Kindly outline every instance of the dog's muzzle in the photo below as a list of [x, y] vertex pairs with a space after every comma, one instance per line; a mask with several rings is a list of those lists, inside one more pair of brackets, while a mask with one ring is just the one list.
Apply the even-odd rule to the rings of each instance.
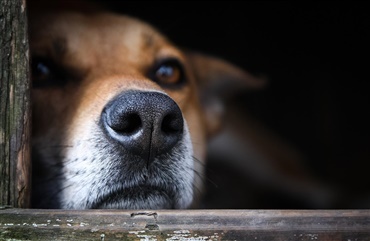
[[123, 148], [127, 152], [140, 157], [148, 166], [157, 157], [170, 151], [179, 141], [182, 138], [184, 123], [181, 111], [177, 104], [171, 98], [164, 94], [157, 92], [150, 92], [130, 91], [119, 95], [109, 102], [104, 109], [101, 116], [101, 121], [104, 130], [107, 136]]
[[[103, 109], [100, 120], [100, 124], [105, 134], [105, 139], [110, 143], [109, 152], [114, 153], [115, 158], [110, 158], [111, 167], [110, 172], [110, 178], [114, 184], [112, 186], [109, 181], [105, 186], [111, 186], [99, 194], [92, 207], [101, 208], [186, 208], [192, 200], [192, 183], [193, 177], [192, 168], [191, 146], [188, 131], [179, 106], [169, 96], [158, 92], [128, 91], [120, 94], [111, 100]], [[115, 159], [116, 163], [111, 163]]]

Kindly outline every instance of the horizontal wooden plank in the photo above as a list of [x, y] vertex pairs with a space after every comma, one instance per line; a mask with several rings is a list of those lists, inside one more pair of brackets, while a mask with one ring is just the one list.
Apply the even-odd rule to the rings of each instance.
[[0, 210], [0, 240], [126, 240], [312, 240], [370, 240], [370, 210], [168, 210], [146, 211], [111, 210], [89, 210], [77, 211], [55, 210], [9, 209]]

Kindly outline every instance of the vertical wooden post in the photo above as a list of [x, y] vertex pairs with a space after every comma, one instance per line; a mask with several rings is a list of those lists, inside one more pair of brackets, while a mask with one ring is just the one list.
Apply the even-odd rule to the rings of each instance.
[[29, 147], [30, 131], [30, 104], [29, 81], [29, 58], [26, 5], [25, 0], [0, 0], [0, 206], [29, 207], [30, 185], [30, 151]]

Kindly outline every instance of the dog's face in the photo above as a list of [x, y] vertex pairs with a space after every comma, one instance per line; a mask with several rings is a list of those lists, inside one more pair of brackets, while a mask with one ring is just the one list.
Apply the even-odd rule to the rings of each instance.
[[[185, 54], [173, 45], [150, 26], [135, 19], [106, 13], [92, 14], [68, 13], [56, 13], [31, 20], [30, 46], [32, 58], [33, 142], [33, 207], [78, 209], [95, 208], [123, 208], [132, 209], [187, 208], [194, 204], [201, 190], [207, 137], [218, 127], [220, 115], [219, 94], [229, 90], [219, 80], [234, 79], [249, 85], [259, 85], [258, 81], [224, 62], [193, 54]], [[218, 82], [217, 87], [213, 87], [212, 81]]]

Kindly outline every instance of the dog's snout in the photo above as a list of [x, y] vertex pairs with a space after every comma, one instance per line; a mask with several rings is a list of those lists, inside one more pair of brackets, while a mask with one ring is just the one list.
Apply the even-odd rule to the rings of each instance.
[[177, 104], [171, 98], [164, 94], [156, 92], [146, 92], [133, 91], [126, 92], [113, 99], [105, 108], [102, 115], [102, 122], [107, 134], [111, 138], [124, 148], [129, 153], [140, 156], [143, 159], [150, 162], [156, 157], [162, 154], [169, 152], [179, 141], [182, 137], [184, 123], [181, 111]]

